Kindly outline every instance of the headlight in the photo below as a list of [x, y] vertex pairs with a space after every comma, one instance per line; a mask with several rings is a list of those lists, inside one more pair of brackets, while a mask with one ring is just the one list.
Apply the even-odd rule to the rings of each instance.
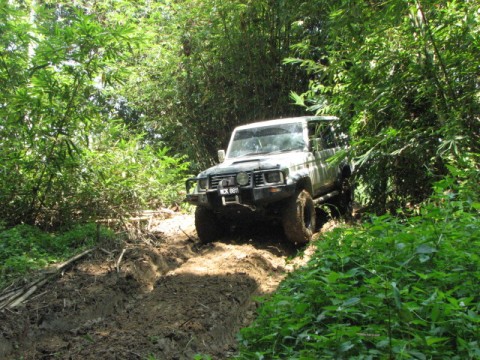
[[208, 178], [203, 178], [198, 180], [198, 186], [200, 190], [205, 190], [207, 188], [208, 184]]
[[245, 172], [239, 172], [236, 177], [236, 181], [238, 185], [243, 186], [247, 185], [249, 182], [249, 175]]
[[269, 172], [265, 173], [265, 181], [268, 183], [278, 183], [283, 182], [283, 173], [278, 171], [273, 171], [275, 172]]

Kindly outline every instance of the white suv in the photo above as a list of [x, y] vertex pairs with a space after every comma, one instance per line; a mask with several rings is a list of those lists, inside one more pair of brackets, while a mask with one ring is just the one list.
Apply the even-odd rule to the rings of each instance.
[[315, 204], [330, 203], [342, 213], [350, 213], [353, 196], [353, 190], [348, 182], [353, 170], [347, 161], [336, 162], [328, 161], [334, 154], [348, 146], [345, 134], [337, 132], [338, 118], [331, 116], [306, 116], [259, 122], [241, 126], [234, 129], [226, 152], [219, 149], [219, 164], [200, 173], [196, 178], [188, 179], [186, 184], [187, 190], [186, 201], [196, 206], [195, 221], [198, 236], [202, 242], [214, 241], [220, 237], [232, 226], [249, 220], [268, 219], [276, 219], [281, 220], [287, 238], [294, 243], [305, 243], [311, 240], [315, 227]]

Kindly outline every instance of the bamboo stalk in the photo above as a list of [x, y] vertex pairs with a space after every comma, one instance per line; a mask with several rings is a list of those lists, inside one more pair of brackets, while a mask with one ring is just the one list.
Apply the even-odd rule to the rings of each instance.
[[29, 288], [24, 294], [13, 301], [8, 305], [9, 308], [13, 308], [19, 305], [24, 301], [31, 295], [39, 288], [45, 284], [49, 279], [51, 277], [53, 277], [53, 275], [49, 277], [47, 277], [42, 281], [35, 285]]
[[0, 310], [7, 308], [11, 309], [12, 308], [16, 307], [28, 299], [33, 293], [44, 285], [50, 280], [75, 261], [83, 257], [93, 251], [95, 249], [88, 249], [79, 254], [76, 255], [64, 262], [59, 264], [55, 267], [55, 272], [45, 275], [31, 282], [25, 286], [21, 288], [14, 291], [10, 291], [6, 293], [1, 295], [0, 302]]
[[116, 267], [117, 273], [121, 272], [120, 271], [120, 267], [119, 266], [125, 252], [126, 252], [126, 248], [124, 248], [121, 253], [115, 265]]
[[91, 249], [85, 250], [85, 251], [71, 258], [63, 263], [60, 264], [56, 266], [57, 271], [64, 269], [66, 267], [73, 262], [83, 257], [93, 251], [94, 250], [93, 248]]

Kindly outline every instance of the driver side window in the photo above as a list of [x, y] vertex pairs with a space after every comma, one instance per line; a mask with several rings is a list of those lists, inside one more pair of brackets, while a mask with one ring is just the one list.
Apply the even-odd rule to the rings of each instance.
[[325, 123], [310, 123], [308, 126], [309, 135], [311, 146], [312, 151], [318, 151], [335, 148], [337, 145], [335, 141], [335, 138], [331, 124]]
[[326, 126], [325, 129], [322, 134], [322, 137], [325, 149], [329, 149], [334, 148], [338, 145], [336, 145], [334, 133], [332, 128], [329, 124], [329, 126]]

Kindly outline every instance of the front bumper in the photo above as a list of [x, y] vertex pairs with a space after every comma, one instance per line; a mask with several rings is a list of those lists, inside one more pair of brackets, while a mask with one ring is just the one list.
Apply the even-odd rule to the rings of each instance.
[[222, 211], [222, 209], [233, 205], [238, 206], [238, 205], [248, 207], [254, 212], [257, 208], [264, 208], [273, 203], [281, 201], [293, 195], [295, 191], [295, 186], [291, 185], [281, 184], [282, 185], [268, 186], [255, 188], [249, 187], [244, 188], [240, 187], [238, 195], [233, 195], [221, 196], [217, 190], [208, 190], [204, 192], [194, 192], [187, 195], [185, 200], [192, 205], [208, 207], [217, 210]]

